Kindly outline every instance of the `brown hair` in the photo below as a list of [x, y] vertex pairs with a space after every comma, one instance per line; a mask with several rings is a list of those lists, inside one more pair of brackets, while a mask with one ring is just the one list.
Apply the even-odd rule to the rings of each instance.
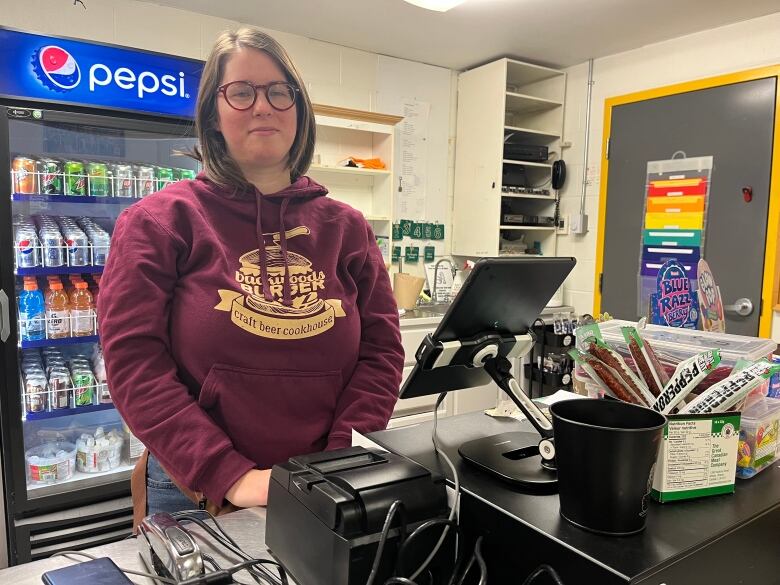
[[223, 75], [227, 58], [241, 48], [252, 48], [265, 52], [277, 63], [289, 82], [295, 84], [300, 90], [296, 102], [297, 120], [296, 135], [289, 153], [289, 165], [293, 182], [308, 171], [313, 156], [316, 134], [315, 119], [311, 102], [302, 79], [286, 50], [272, 37], [254, 27], [243, 27], [236, 30], [221, 33], [214, 45], [202, 71], [196, 106], [195, 127], [199, 145], [194, 148], [191, 155], [203, 164], [204, 170], [209, 179], [224, 187], [235, 187], [242, 190], [250, 186], [237, 163], [231, 158], [222, 134], [217, 130], [217, 98], [218, 88]]

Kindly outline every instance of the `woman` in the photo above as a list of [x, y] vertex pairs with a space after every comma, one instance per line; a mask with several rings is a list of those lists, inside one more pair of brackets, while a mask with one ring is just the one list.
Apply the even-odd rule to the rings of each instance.
[[178, 182], [124, 210], [116, 223], [110, 257], [101, 282], [98, 312], [110, 387], [120, 414], [151, 454], [137, 465], [133, 480], [136, 521], [146, 513], [192, 508], [193, 502], [205, 497], [216, 509], [229, 505], [245, 507], [266, 504], [271, 466], [294, 455], [350, 446], [352, 428], [364, 433], [385, 428], [397, 398], [403, 361], [397, 312], [384, 262], [369, 225], [357, 210], [326, 197], [327, 190], [304, 175], [313, 157], [315, 121], [305, 86], [286, 52], [274, 39], [256, 29], [244, 28], [220, 36], [205, 65], [197, 100], [196, 128], [204, 171], [195, 180]]

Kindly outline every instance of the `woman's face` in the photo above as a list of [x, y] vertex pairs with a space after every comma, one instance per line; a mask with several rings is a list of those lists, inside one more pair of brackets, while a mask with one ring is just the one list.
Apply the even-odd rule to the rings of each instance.
[[[223, 93], [219, 93], [217, 98], [218, 130], [222, 133], [231, 157], [237, 162], [244, 172], [280, 167], [287, 170], [289, 166], [288, 155], [295, 138], [297, 122], [297, 104], [284, 111], [276, 110], [269, 104], [264, 91], [258, 88], [255, 104], [247, 110], [241, 111], [235, 109], [228, 104]], [[284, 73], [271, 56], [264, 52], [250, 48], [242, 48], [230, 56], [226, 63], [220, 86], [233, 81], [248, 81], [254, 84], [266, 85], [276, 81], [287, 82]]]

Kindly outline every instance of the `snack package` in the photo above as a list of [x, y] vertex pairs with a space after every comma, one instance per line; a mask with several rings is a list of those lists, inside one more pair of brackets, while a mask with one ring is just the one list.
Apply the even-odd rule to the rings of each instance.
[[654, 397], [658, 397], [664, 387], [668, 382], [668, 377], [664, 369], [657, 360], [649, 344], [642, 337], [638, 330], [634, 327], [622, 327], [621, 330], [637, 369], [641, 377]]
[[633, 396], [638, 399], [638, 403], [644, 406], [648, 406], [654, 402], [655, 398], [650, 392], [644, 382], [640, 380], [625, 362], [621, 355], [604, 342], [595, 338], [588, 344], [588, 353], [597, 358], [618, 373]]
[[772, 375], [780, 371], [780, 364], [774, 364], [765, 359], [761, 359], [708, 389], [688, 404], [681, 410], [681, 414], [697, 414], [718, 413], [727, 411], [740, 402], [755, 388], [768, 381]]
[[605, 391], [609, 395], [622, 401], [637, 404], [641, 404], [641, 400], [638, 396], [634, 396], [623, 380], [621, 376], [613, 369], [594, 356], [575, 349], [571, 349], [569, 354], [579, 366], [583, 368], [593, 381], [597, 382]]
[[[721, 361], [720, 350], [715, 349], [700, 353], [680, 363], [671, 379], [662, 392], [652, 405], [653, 409], [663, 414], [668, 414], [705, 378], [714, 370]], [[684, 408], [682, 412], [686, 412]]]

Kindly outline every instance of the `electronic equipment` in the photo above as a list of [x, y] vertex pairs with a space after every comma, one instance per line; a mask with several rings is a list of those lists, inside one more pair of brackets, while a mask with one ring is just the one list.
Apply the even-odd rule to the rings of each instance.
[[43, 583], [47, 585], [132, 585], [132, 581], [126, 576], [112, 560], [107, 557], [103, 557], [43, 573], [42, 578]]
[[502, 213], [501, 218], [501, 225], [519, 225], [542, 226], [554, 226], [554, 218], [547, 216], [541, 216], [521, 214], [511, 213]]
[[527, 181], [525, 167], [518, 165], [505, 164], [502, 169], [502, 183], [503, 187], [524, 187], [527, 185]]
[[158, 513], [146, 517], [139, 523], [137, 542], [140, 554], [143, 561], [149, 570], [162, 577], [172, 578], [178, 582], [204, 575], [204, 567], [201, 551], [199, 546], [187, 529], [182, 526], [170, 513]]
[[493, 380], [503, 389], [527, 417], [541, 437], [528, 433], [517, 432], [482, 438], [460, 446], [459, 453], [464, 459], [484, 470], [516, 485], [539, 491], [555, 489], [557, 483], [551, 423], [522, 390], [511, 374], [511, 358], [521, 358], [535, 345], [531, 325], [577, 263], [574, 258], [485, 258], [477, 262], [434, 333], [426, 336], [415, 354], [416, 363], [400, 392], [400, 399], [429, 395], [458, 389], [482, 386]]
[[566, 176], [566, 166], [564, 160], [558, 160], [553, 163], [552, 170], [552, 188], [555, 190], [560, 190], [563, 186], [565, 182]]
[[517, 194], [538, 195], [549, 196], [551, 192], [547, 189], [514, 186], [506, 185], [502, 185], [502, 193], [509, 194]]
[[522, 144], [505, 142], [503, 149], [503, 158], [505, 159], [532, 162], [547, 162], [549, 154], [547, 146], [541, 146], [526, 144]]
[[[398, 546], [404, 526], [410, 531], [428, 521], [446, 516], [448, 509], [444, 479], [405, 457], [377, 450], [353, 447], [291, 458], [288, 462], [273, 466], [270, 482], [266, 524], [266, 543], [274, 557], [282, 564], [298, 585], [365, 585], [370, 573], [388, 511], [395, 500], [402, 503], [401, 528], [395, 527], [388, 533], [381, 565], [373, 583], [381, 584], [391, 576]], [[450, 565], [447, 576], [453, 571]]]

